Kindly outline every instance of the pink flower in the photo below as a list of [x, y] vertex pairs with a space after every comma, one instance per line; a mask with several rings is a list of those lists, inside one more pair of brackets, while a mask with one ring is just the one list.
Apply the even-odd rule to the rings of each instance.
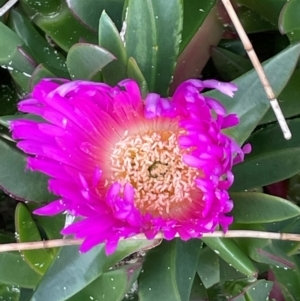
[[172, 239], [178, 233], [182, 239], [197, 238], [206, 232], [213, 232], [220, 224], [225, 232], [233, 218], [227, 215], [233, 206], [227, 191], [233, 181], [231, 169], [234, 162], [243, 160], [244, 153], [236, 143], [221, 130], [237, 124], [239, 119], [234, 115], [226, 115], [226, 110], [218, 101], [198, 93], [206, 87], [215, 88], [231, 97], [236, 89], [235, 85], [213, 81], [189, 80], [180, 85], [171, 99], [161, 98], [158, 94], [150, 93], [143, 102], [138, 85], [133, 80], [123, 80], [115, 88], [102, 83], [53, 79], [43, 79], [34, 89], [30, 98], [19, 102], [19, 111], [41, 116], [43, 121], [18, 120], [11, 123], [13, 138], [19, 140], [18, 147], [28, 154], [28, 168], [50, 175], [49, 189], [60, 198], [35, 211], [36, 215], [52, 215], [66, 211], [80, 219], [61, 231], [66, 235], [72, 234], [77, 238], [85, 239], [80, 250], [84, 252], [100, 243], [105, 243], [107, 254], [114, 252], [120, 239], [143, 233], [150, 239], [161, 231], [166, 239]]

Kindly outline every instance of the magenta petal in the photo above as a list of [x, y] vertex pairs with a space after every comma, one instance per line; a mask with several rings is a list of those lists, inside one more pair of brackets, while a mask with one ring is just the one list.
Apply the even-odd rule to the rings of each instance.
[[244, 154], [249, 154], [251, 152], [252, 148], [250, 143], [247, 143], [247, 144], [243, 146], [242, 150]]
[[222, 128], [226, 128], [231, 127], [238, 125], [239, 121], [239, 119], [237, 115], [235, 114], [230, 114], [224, 118], [222, 124]]
[[33, 211], [34, 214], [41, 215], [46, 215], [44, 216], [51, 215], [55, 215], [60, 213], [66, 210], [66, 204], [61, 200], [55, 200], [57, 201], [52, 201], [52, 202], [44, 206]]
[[118, 240], [108, 240], [105, 245], [105, 249], [106, 255], [110, 255], [116, 251], [118, 244]]
[[219, 222], [222, 227], [224, 232], [227, 232], [228, 230], [229, 225], [232, 224], [233, 220], [233, 217], [229, 217], [224, 215], [222, 217], [221, 215]]
[[231, 97], [233, 97], [234, 93], [232, 93], [238, 90], [237, 86], [231, 83], [226, 83], [215, 80], [207, 80], [203, 81], [203, 83], [206, 88], [211, 88], [216, 89], [225, 94]]
[[[119, 240], [141, 233], [145, 234], [148, 239], [154, 238], [157, 233], [161, 233], [166, 239], [172, 239], [178, 234], [184, 240], [199, 237], [204, 233], [213, 231], [220, 226], [226, 231], [234, 218], [225, 215], [232, 210], [233, 204], [227, 191], [232, 184], [234, 179], [231, 171], [233, 164], [243, 161], [245, 154], [252, 150], [248, 144], [242, 148], [221, 130], [237, 125], [240, 119], [234, 114], [228, 114], [225, 107], [220, 102], [201, 93], [204, 88], [214, 88], [231, 97], [236, 89], [235, 85], [214, 80], [204, 80], [192, 79], [180, 84], [172, 97], [164, 98], [158, 94], [150, 92], [144, 101], [137, 83], [127, 78], [114, 87], [101, 83], [78, 80], [72, 81], [61, 79], [44, 79], [37, 84], [28, 98], [19, 103], [19, 110], [35, 114], [35, 121], [25, 120], [12, 121], [10, 127], [17, 146], [28, 155], [27, 162], [28, 168], [34, 171], [39, 171], [49, 176], [48, 189], [61, 198], [35, 210], [35, 214], [50, 215], [67, 212], [76, 217], [76, 222], [61, 231], [64, 235], [72, 235], [76, 238], [84, 240], [80, 250], [84, 253], [100, 243], [104, 243], [107, 255], [115, 251]], [[148, 177], [149, 169], [156, 161], [168, 161], [170, 169], [162, 176], [167, 180], [163, 185]], [[149, 133], [158, 135], [145, 144], [143, 139], [149, 137]], [[142, 162], [137, 162], [140, 153], [146, 155]], [[123, 142], [129, 144], [122, 149]], [[142, 167], [145, 173], [140, 175]], [[147, 193], [148, 185], [152, 185]]]
[[157, 116], [157, 110], [160, 97], [159, 95], [154, 93], [149, 93], [151, 94], [148, 94], [145, 100], [145, 117], [151, 119], [149, 118], [153, 118]]
[[79, 250], [84, 253], [88, 251], [97, 245], [104, 242], [103, 238], [98, 236], [91, 236], [87, 238], [86, 238], [81, 245]]
[[134, 189], [131, 184], [127, 183], [126, 183], [124, 187], [124, 200], [129, 203], [133, 203], [134, 199]]
[[198, 168], [200, 169], [205, 165], [206, 161], [198, 158], [192, 155], [187, 155], [187, 154], [183, 156], [183, 162], [188, 165], [192, 167]]

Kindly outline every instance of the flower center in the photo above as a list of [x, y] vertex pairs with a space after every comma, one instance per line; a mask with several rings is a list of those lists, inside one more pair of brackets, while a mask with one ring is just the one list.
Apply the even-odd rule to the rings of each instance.
[[124, 139], [115, 144], [110, 158], [111, 160], [112, 182], [129, 183], [135, 188], [135, 206], [144, 214], [148, 212], [155, 216], [170, 217], [179, 219], [185, 217], [185, 214], [192, 210], [194, 198], [202, 200], [202, 194], [200, 190], [195, 187], [194, 179], [202, 173], [197, 169], [189, 166], [183, 163], [182, 158], [184, 151], [179, 146], [177, 140], [177, 133], [168, 130], [150, 131], [145, 133], [133, 135], [126, 135]]

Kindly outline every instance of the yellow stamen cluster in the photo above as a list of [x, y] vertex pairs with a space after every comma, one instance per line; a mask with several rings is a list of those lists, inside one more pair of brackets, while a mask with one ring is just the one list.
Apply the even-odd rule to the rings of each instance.
[[141, 134], [128, 135], [126, 131], [124, 138], [114, 145], [110, 159], [111, 159], [112, 182], [129, 183], [135, 188], [135, 206], [143, 213], [149, 212], [156, 216], [169, 217], [178, 217], [184, 211], [182, 207], [191, 203], [193, 194], [197, 194], [194, 181], [199, 174], [198, 170], [188, 166], [182, 162], [182, 158], [183, 152], [180, 148], [177, 141], [177, 133], [166, 130], [157, 132], [153, 131]]

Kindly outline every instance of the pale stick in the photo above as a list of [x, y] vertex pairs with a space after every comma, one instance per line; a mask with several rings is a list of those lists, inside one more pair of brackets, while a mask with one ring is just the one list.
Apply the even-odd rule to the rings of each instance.
[[0, 8], [0, 17], [4, 15], [13, 5], [17, 3], [18, 0], [10, 0]]
[[262, 66], [244, 29], [230, 1], [231, 0], [222, 0], [222, 1], [235, 28], [252, 63], [257, 73], [264, 88], [273, 110], [278, 121], [280, 127], [283, 133], [285, 139], [290, 139], [292, 135], [287, 124], [275, 95]]
[[[300, 234], [284, 233], [279, 233], [258, 231], [244, 230], [230, 230], [225, 233], [222, 231], [216, 231], [213, 233], [207, 233], [203, 234], [202, 238], [254, 238], [267, 239], [295, 241], [300, 241]], [[55, 240], [51, 240], [31, 242], [15, 243], [0, 244], [0, 252], [15, 251], [33, 250], [67, 246], [76, 245], [80, 245], [84, 240], [72, 239], [57, 239]], [[148, 239], [142, 234], [134, 236], [126, 239], [127, 240], [144, 240]], [[154, 239], [163, 239], [163, 234], [157, 234]]]

